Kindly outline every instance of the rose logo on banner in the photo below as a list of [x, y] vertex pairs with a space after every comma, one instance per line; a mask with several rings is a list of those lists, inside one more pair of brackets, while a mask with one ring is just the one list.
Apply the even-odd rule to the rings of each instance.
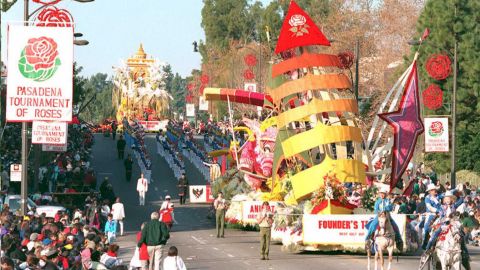
[[429, 128], [429, 135], [433, 137], [440, 137], [443, 133], [444, 130], [442, 122], [438, 121], [433, 121], [435, 122], [432, 122], [430, 127]]
[[292, 36], [302, 36], [305, 34], [309, 34], [308, 28], [309, 26], [310, 25], [306, 24], [306, 19], [303, 15], [297, 14], [296, 14], [291, 17], [289, 21], [289, 25], [292, 26], [289, 30], [293, 33]]
[[27, 44], [21, 54], [18, 64], [20, 73], [26, 78], [39, 82], [45, 81], [49, 79], [54, 75], [61, 63], [59, 56], [58, 58], [57, 43], [51, 38], [41, 36], [43, 37], [29, 39]]

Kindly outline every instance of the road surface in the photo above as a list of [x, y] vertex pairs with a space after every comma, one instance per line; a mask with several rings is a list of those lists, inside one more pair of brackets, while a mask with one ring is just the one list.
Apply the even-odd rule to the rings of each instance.
[[[146, 206], [138, 206], [138, 195], [136, 191], [136, 180], [140, 174], [138, 166], [134, 166], [132, 181], [126, 183], [124, 176], [123, 161], [117, 159], [116, 150], [116, 142], [99, 134], [95, 136], [95, 143], [93, 150], [92, 164], [97, 173], [99, 182], [103, 181], [103, 177], [108, 176], [114, 187], [115, 193], [122, 198], [126, 213], [125, 225], [126, 235], [117, 239], [121, 248], [120, 256], [128, 263], [135, 249], [135, 233], [139, 230], [141, 223], [148, 220], [151, 212], [159, 209], [163, 197], [168, 194], [172, 196], [175, 207], [175, 217], [179, 224], [174, 225], [168, 245], [175, 245], [179, 250], [179, 254], [185, 261], [188, 269], [226, 269], [230, 270], [243, 269], [326, 269], [330, 270], [345, 269], [367, 269], [367, 261], [365, 255], [358, 255], [331, 253], [306, 253], [294, 254], [281, 251], [281, 245], [272, 245], [270, 249], [270, 261], [260, 261], [258, 232], [249, 232], [230, 229], [226, 229], [225, 238], [216, 238], [214, 221], [206, 218], [210, 206], [188, 204], [182, 207], [178, 203], [176, 180], [165, 160], [156, 154], [155, 137], [150, 135], [145, 138], [145, 142], [153, 163], [152, 174], [153, 181], [146, 196]], [[405, 270], [418, 269], [419, 256], [401, 256], [398, 262], [394, 261], [391, 269]], [[190, 163], [186, 161], [186, 174], [190, 184], [205, 184], [205, 180]], [[472, 269], [480, 269], [480, 249], [471, 247], [472, 261]]]

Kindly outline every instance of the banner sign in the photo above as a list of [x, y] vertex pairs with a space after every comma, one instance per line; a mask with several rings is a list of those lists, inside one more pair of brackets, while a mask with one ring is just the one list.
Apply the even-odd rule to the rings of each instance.
[[189, 194], [190, 202], [193, 203], [210, 203], [214, 201], [214, 199], [211, 193], [211, 187], [208, 185], [190, 185], [189, 188]]
[[6, 103], [6, 120], [13, 122], [50, 121], [68, 122], [72, 120], [73, 64], [73, 27], [44, 27], [9, 25], [8, 32], [8, 70]]
[[206, 100], [204, 96], [200, 96], [199, 99], [199, 110], [202, 111], [208, 111], [209, 103], [210, 102]]
[[[255, 224], [257, 223], [257, 217], [260, 212], [261, 212], [263, 201], [243, 201], [242, 204], [242, 223]], [[278, 206], [278, 202], [269, 202], [270, 206], [270, 209], [274, 214], [277, 206]]]
[[448, 118], [424, 118], [425, 134], [425, 152], [449, 152], [449, 137], [448, 122]]
[[[303, 243], [308, 244], [343, 245], [356, 246], [363, 246], [365, 243], [365, 237], [367, 232], [366, 225], [370, 219], [374, 219], [375, 215], [317, 215], [305, 214], [303, 217]], [[398, 226], [404, 242], [405, 240], [406, 215], [399, 215], [391, 214], [391, 216]]]
[[22, 165], [20, 164], [11, 164], [10, 167], [10, 181], [13, 182], [21, 182]]
[[67, 140], [68, 133], [67, 132], [68, 126], [66, 122], [51, 122], [37, 121], [33, 121], [32, 126], [32, 144], [50, 144], [61, 145], [66, 144]]
[[158, 129], [166, 130], [166, 127], [168, 123], [168, 120], [164, 120], [160, 121], [138, 121], [138, 124], [141, 124], [143, 127], [144, 131], [154, 131], [156, 132], [160, 130]]
[[195, 115], [195, 108], [194, 104], [186, 104], [186, 116], [189, 117], [194, 117]]
[[244, 90], [252, 92], [258, 92], [256, 91], [257, 87], [257, 84], [255, 83], [244, 83]]
[[42, 151], [49, 152], [66, 152], [67, 150], [67, 144], [60, 145], [50, 144], [42, 144]]

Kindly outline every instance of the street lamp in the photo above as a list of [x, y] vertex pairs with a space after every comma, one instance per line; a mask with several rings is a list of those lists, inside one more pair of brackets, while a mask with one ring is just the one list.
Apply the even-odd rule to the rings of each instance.
[[[448, 50], [447, 52], [451, 58], [453, 56], [454, 61], [453, 66], [454, 64], [453, 71], [453, 88], [451, 100], [452, 105], [451, 114], [452, 123], [451, 144], [452, 142], [451, 151], [451, 173], [450, 178], [451, 186], [454, 187], [456, 186], [456, 173], [455, 175], [456, 169], [456, 102], [457, 80], [457, 69], [458, 63], [457, 50], [458, 42], [455, 37], [454, 44], [454, 50], [453, 54]], [[411, 40], [406, 43], [413, 46], [420, 46], [422, 42], [415, 40]], [[433, 48], [442, 49], [440, 48], [430, 44]], [[456, 15], [456, 8], [455, 13]]]
[[74, 45], [81, 46], [85, 46], [89, 44], [89, 41], [87, 40], [75, 40], [73, 41]]

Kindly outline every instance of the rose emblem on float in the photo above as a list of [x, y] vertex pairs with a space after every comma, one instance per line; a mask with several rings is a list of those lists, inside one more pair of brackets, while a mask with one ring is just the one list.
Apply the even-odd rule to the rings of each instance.
[[51, 78], [56, 72], [61, 63], [58, 53], [57, 43], [51, 38], [41, 36], [43, 37], [29, 39], [27, 44], [22, 51], [18, 65], [20, 73], [26, 78], [39, 82], [45, 81]]
[[292, 36], [302, 36], [305, 34], [309, 34], [308, 30], [309, 26], [310, 25], [306, 24], [306, 18], [302, 15], [296, 14], [291, 17], [289, 21], [289, 25], [292, 26], [289, 30], [293, 33]]
[[438, 137], [442, 135], [444, 130], [442, 122], [438, 121], [433, 121], [435, 122], [432, 122], [430, 127], [429, 130], [429, 135], [433, 137]]

